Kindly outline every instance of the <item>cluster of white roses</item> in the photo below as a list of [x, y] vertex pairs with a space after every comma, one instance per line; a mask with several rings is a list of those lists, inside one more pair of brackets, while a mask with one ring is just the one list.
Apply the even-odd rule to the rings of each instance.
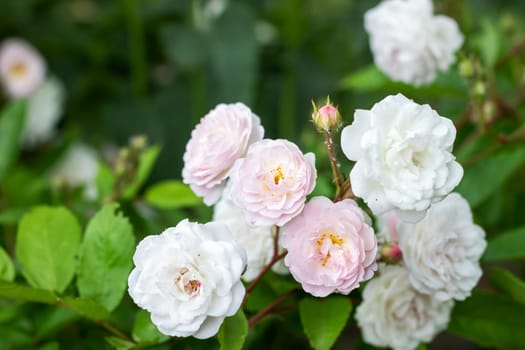
[[46, 62], [39, 52], [26, 41], [16, 38], [5, 39], [0, 48], [0, 82], [7, 97], [12, 100], [23, 98], [28, 99], [28, 107], [21, 139], [23, 147], [30, 148], [47, 141], [54, 135], [56, 126], [62, 114], [65, 97], [65, 89], [63, 85], [56, 77], [48, 76]]
[[384, 99], [368, 111], [356, 110], [353, 123], [342, 131], [342, 149], [346, 156], [356, 162], [350, 174], [351, 183], [355, 194], [364, 200], [378, 219], [382, 237], [389, 249], [382, 252], [386, 258], [402, 257], [403, 266], [381, 265], [379, 275], [364, 288], [363, 301], [357, 309], [356, 318], [366, 341], [377, 346], [389, 346], [395, 349], [413, 349], [421, 342], [428, 342], [447, 326], [454, 299], [462, 300], [469, 296], [481, 276], [479, 260], [486, 246], [483, 229], [473, 223], [471, 211], [467, 201], [455, 193], [449, 194], [461, 179], [463, 172], [451, 153], [455, 135], [455, 128], [449, 119], [440, 116], [427, 105], [419, 105], [399, 94]]
[[383, 230], [380, 235], [399, 248], [402, 254], [402, 266], [381, 265], [378, 276], [366, 286], [363, 292], [363, 301], [357, 309], [356, 318], [366, 341], [377, 346], [389, 346], [396, 350], [416, 348], [419, 343], [431, 341], [435, 335], [447, 327], [450, 316], [455, 300], [463, 300], [469, 296], [482, 274], [479, 264], [479, 260], [486, 246], [484, 230], [473, 223], [471, 210], [466, 200], [457, 193], [451, 193], [441, 201], [432, 205], [423, 220], [415, 224], [401, 221], [392, 211], [379, 217]]
[[[304, 154], [292, 141], [265, 139], [260, 119], [244, 103], [220, 104], [208, 113], [194, 129], [184, 155], [183, 181], [210, 206], [214, 205], [214, 222], [206, 224], [183, 222], [157, 236], [148, 236], [137, 248], [134, 259], [136, 266], [129, 278], [129, 293], [138, 305], [152, 313], [152, 320], [163, 333], [174, 336], [211, 337], [217, 332], [223, 319], [235, 313], [246, 295], [241, 280], [252, 281], [272, 265], [276, 272], [290, 273], [306, 292], [318, 297], [325, 297], [332, 293], [347, 294], [372, 278], [379, 268], [378, 276], [364, 287], [363, 300], [355, 315], [366, 342], [396, 349], [412, 349], [422, 342], [427, 342], [447, 326], [454, 301], [467, 298], [481, 276], [479, 260], [486, 246], [483, 229], [474, 224], [468, 203], [458, 194], [451, 192], [461, 180], [464, 172], [452, 153], [456, 132], [454, 124], [427, 105], [420, 105], [398, 93], [387, 97], [368, 110], [356, 110], [352, 124], [344, 128], [341, 135], [341, 147], [346, 157], [355, 163], [346, 183], [341, 177], [333, 149], [331, 134], [340, 123], [340, 114], [330, 103], [320, 108], [314, 107], [313, 121], [326, 137], [338, 192], [334, 200], [321, 196], [306, 199], [314, 189], [317, 175], [314, 154]], [[433, 16], [431, 0], [387, 0], [366, 14], [365, 21], [377, 65], [394, 79], [417, 85], [433, 81], [437, 70], [447, 69], [463, 40], [456, 24], [449, 17]], [[378, 220], [380, 248], [370, 220], [354, 198], [361, 197]], [[284, 255], [284, 266], [273, 264]], [[378, 258], [389, 264], [377, 263]]]
[[[152, 236], [165, 254], [141, 242], [134, 257], [136, 267], [129, 280], [130, 294], [140, 306], [151, 312], [153, 322], [166, 334], [178, 336], [213, 336], [219, 328], [221, 320], [235, 312], [231, 305], [240, 305], [245, 293], [239, 280], [252, 281], [275, 257], [276, 236], [279, 231], [279, 252], [286, 252], [284, 264], [306, 292], [321, 298], [332, 293], [347, 294], [372, 277], [377, 269], [378, 244], [369, 218], [353, 199], [341, 198], [336, 201], [320, 196], [307, 200], [315, 185], [316, 173], [313, 154], [304, 154], [291, 141], [265, 139], [260, 120], [247, 106], [238, 103], [219, 105], [205, 116], [193, 131], [184, 156], [183, 180], [210, 205], [215, 205], [214, 224], [182, 223], [158, 236]], [[420, 105], [399, 94], [387, 97], [367, 111], [357, 109], [353, 123], [342, 130], [341, 145], [346, 157], [357, 162], [349, 176], [353, 192], [366, 202], [375, 216], [388, 215], [388, 243], [400, 246], [405, 268], [388, 266], [381, 269], [380, 275], [365, 287], [363, 303], [358, 308], [357, 317], [366, 341], [378, 345], [389, 345], [399, 349], [415, 347], [419, 342], [429, 341], [447, 325], [453, 299], [465, 299], [481, 275], [478, 261], [485, 247], [483, 231], [473, 223], [468, 203], [457, 194], [449, 194], [462, 178], [462, 169], [451, 153], [456, 130], [449, 119], [440, 116], [427, 105]], [[319, 120], [318, 126], [326, 131], [339, 122], [336, 109], [329, 105], [315, 111], [314, 120]], [[227, 295], [232, 304], [223, 305], [220, 313], [212, 311], [219, 296]], [[215, 244], [229, 248], [228, 255], [221, 249], [202, 254], [202, 245]], [[187, 230], [199, 232], [199, 242], [186, 246]], [[199, 306], [181, 313], [179, 303], [194, 299]], [[173, 303], [172, 316], [160, 303]], [[223, 268], [234, 263], [239, 267], [232, 271]], [[283, 272], [283, 266], [276, 265], [278, 272]], [[214, 234], [222, 231], [220, 239]]]

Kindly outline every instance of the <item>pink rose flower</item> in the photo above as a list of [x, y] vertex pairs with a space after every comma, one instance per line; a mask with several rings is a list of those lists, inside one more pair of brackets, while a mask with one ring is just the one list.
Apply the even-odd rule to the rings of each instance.
[[286, 140], [272, 140], [266, 139], [253, 144], [249, 149], [245, 158], [237, 161], [231, 173], [232, 189], [232, 199], [243, 211], [248, 224], [255, 226], [267, 226], [274, 225], [282, 226], [302, 211], [308, 194], [312, 191], [315, 186], [316, 175], [315, 162], [315, 156], [311, 153], [304, 155], [296, 145]]
[[183, 182], [190, 185], [193, 191], [204, 199], [204, 204], [213, 205], [219, 200], [231, 168], [236, 160], [244, 156], [250, 144], [262, 139], [264, 135], [264, 130], [260, 123], [260, 119], [248, 107], [241, 103], [233, 104], [220, 104], [208, 113], [193, 130], [184, 155], [184, 167], [182, 172]]
[[11, 98], [20, 98], [27, 97], [33, 93], [43, 82], [46, 74], [46, 64], [40, 53], [35, 50], [30, 44], [23, 40], [12, 38], [4, 41], [0, 47], [0, 80], [7, 95]]
[[314, 197], [306, 204], [302, 213], [287, 224], [281, 230], [281, 245], [289, 251], [284, 260], [294, 278], [300, 283], [305, 291], [317, 297], [324, 297], [335, 292], [346, 294], [358, 287], [360, 282], [370, 279], [377, 268], [376, 260], [377, 242], [372, 228], [367, 222], [367, 218], [365, 214], [358, 206], [355, 201], [348, 199], [335, 203], [325, 197]]

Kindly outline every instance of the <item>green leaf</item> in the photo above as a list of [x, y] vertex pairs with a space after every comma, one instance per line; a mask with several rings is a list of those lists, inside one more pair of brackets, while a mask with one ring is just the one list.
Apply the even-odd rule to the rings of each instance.
[[154, 345], [162, 343], [170, 339], [170, 337], [163, 334], [159, 331], [155, 325], [151, 322], [150, 315], [147, 311], [143, 310], [139, 310], [136, 315], [136, 316], [132, 331], [132, 336], [134, 340], [138, 343], [142, 345]]
[[518, 334], [522, 334], [523, 326], [525, 323], [525, 306], [517, 303], [506, 297], [491, 293], [485, 292], [474, 292], [472, 296], [462, 302], [457, 303], [453, 311], [449, 325], [449, 329], [452, 333], [470, 340], [483, 347], [489, 347], [509, 349], [525, 349], [525, 343]]
[[463, 80], [458, 73], [452, 70], [438, 74], [437, 78], [432, 84], [425, 86], [417, 87], [401, 82], [395, 82], [391, 80], [377, 68], [376, 64], [372, 64], [350, 74], [342, 79], [340, 83], [341, 88], [363, 93], [367, 93], [377, 91], [394, 94], [395, 93], [401, 93], [407, 96], [412, 97], [430, 96], [435, 98], [437, 96], [445, 96], [456, 97], [465, 96], [465, 86]]
[[28, 287], [9, 282], [4, 282], [0, 281], [0, 297], [10, 298], [19, 300], [52, 304], [59, 300], [54, 293], [50, 291], [46, 290]]
[[246, 318], [241, 308], [235, 315], [226, 318], [220, 328], [218, 335], [218, 339], [221, 346], [220, 349], [223, 350], [241, 350], [245, 340], [248, 333], [248, 323]]
[[341, 81], [341, 86], [345, 88], [360, 92], [364, 92], [375, 91], [383, 88], [391, 81], [373, 64], [370, 65], [350, 74]]
[[317, 350], [327, 350], [331, 348], [344, 328], [352, 310], [352, 305], [349, 298], [341, 296], [332, 296], [324, 299], [309, 297], [302, 299], [299, 303], [299, 312], [302, 325], [312, 347]]
[[489, 274], [489, 279], [492, 285], [499, 290], [503, 291], [505, 293], [517, 302], [521, 304], [525, 305], [525, 282], [517, 277], [509, 271], [505, 269], [501, 268], [492, 268]]
[[113, 192], [116, 180], [110, 168], [103, 163], [99, 163], [98, 170], [95, 181], [99, 200], [102, 201], [106, 198], [110, 196]]
[[14, 266], [9, 256], [1, 246], [0, 247], [0, 280], [8, 281], [10, 282], [14, 280], [15, 275], [15, 271]]
[[124, 190], [122, 196], [125, 199], [130, 199], [134, 197], [140, 188], [144, 183], [146, 181], [152, 170], [156, 160], [160, 152], [161, 148], [159, 145], [155, 145], [148, 148], [141, 154], [139, 158], [139, 162], [136, 174], [131, 184], [128, 185]]
[[500, 28], [500, 24], [493, 21], [487, 18], [483, 18], [481, 21], [481, 30], [479, 35], [473, 37], [472, 40], [473, 45], [477, 47], [485, 64], [488, 66], [492, 66], [497, 60], [501, 52], [503, 47], [502, 43], [506, 40]]
[[505, 181], [517, 170], [522, 166], [525, 161], [525, 147], [520, 147], [512, 150], [500, 152], [492, 156], [479, 161], [469, 167], [465, 168], [465, 173], [461, 183], [457, 188], [457, 192], [461, 193], [468, 201], [473, 208], [487, 200], [496, 191], [500, 190]]
[[11, 103], [2, 111], [0, 118], [0, 180], [3, 178], [11, 166], [17, 155], [20, 148], [20, 139], [24, 125], [27, 103], [23, 100], [19, 100]]
[[79, 315], [72, 310], [62, 307], [49, 307], [45, 308], [41, 308], [32, 318], [33, 323], [38, 325], [38, 326], [33, 333], [34, 338], [39, 339], [52, 339], [56, 333], [68, 325], [79, 320]]
[[110, 336], [105, 338], [106, 340], [114, 349], [119, 350], [126, 350], [135, 348], [135, 344], [126, 340], [114, 336]]
[[43, 206], [35, 208], [23, 217], [18, 228], [16, 251], [17, 258], [21, 266], [22, 274], [32, 286], [54, 291], [63, 292], [74, 276], [76, 264], [76, 255], [80, 244], [81, 228], [75, 217], [65, 207], [52, 207]]
[[120, 213], [114, 213], [118, 208], [118, 204], [106, 204], [91, 220], [87, 227], [84, 239], [80, 248], [77, 284], [81, 297], [90, 297], [111, 311], [117, 307], [121, 300], [127, 287], [127, 279], [132, 267], [132, 258], [135, 246], [135, 241], [132, 227], [127, 219]]
[[483, 262], [494, 262], [525, 258], [525, 226], [511, 230], [498, 235], [488, 241], [487, 248], [482, 258]]
[[101, 305], [94, 300], [90, 298], [81, 298], [65, 297], [60, 300], [72, 310], [76, 312], [80, 315], [86, 318], [97, 321], [98, 320], [103, 320], [109, 318], [110, 314], [108, 310], [102, 305]]
[[194, 206], [202, 204], [202, 200], [194, 194], [189, 186], [177, 180], [169, 180], [157, 183], [148, 188], [145, 194], [145, 200], [150, 204], [161, 209], [177, 209], [177, 208]]

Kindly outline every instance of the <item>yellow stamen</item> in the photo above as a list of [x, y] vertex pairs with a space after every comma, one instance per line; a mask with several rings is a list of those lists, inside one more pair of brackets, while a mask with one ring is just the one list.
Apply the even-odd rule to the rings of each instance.
[[278, 168], [272, 170], [272, 172], [274, 176], [274, 184], [277, 185], [279, 184], [282, 179], [283, 181], [285, 177], [282, 171], [282, 170], [281, 166], [276, 167]]
[[20, 62], [17, 62], [10, 67], [9, 70], [10, 75], [11, 75], [18, 78], [23, 76], [26, 75], [27, 71], [27, 68], [25, 64]]
[[[316, 242], [317, 248], [320, 255], [321, 253], [321, 248], [323, 245], [324, 240], [328, 238], [331, 241], [332, 245], [336, 245], [340, 246], [344, 244], [344, 239], [336, 233], [332, 232], [323, 232], [319, 237]], [[326, 265], [331, 256], [330, 251], [328, 251], [326, 255], [322, 258], [321, 259], [321, 263], [323, 267]]]

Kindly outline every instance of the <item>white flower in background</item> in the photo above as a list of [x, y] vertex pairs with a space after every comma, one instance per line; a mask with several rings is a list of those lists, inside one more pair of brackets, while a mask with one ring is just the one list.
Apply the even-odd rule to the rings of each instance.
[[[247, 256], [247, 267], [242, 277], [245, 281], [252, 281], [272, 258], [274, 253], [274, 243], [275, 229], [271, 226], [249, 226], [241, 209], [234, 204], [229, 194], [228, 185], [222, 198], [214, 207], [214, 221], [224, 222], [231, 229], [234, 239], [245, 248]], [[281, 259], [279, 262], [273, 265], [272, 270], [277, 273], [284, 274], [288, 273], [288, 270]]]
[[224, 223], [212, 222], [205, 224], [193, 223], [183, 219], [176, 227], [169, 228], [159, 235], [146, 236], [138, 245], [133, 258], [135, 266], [128, 279], [129, 294], [137, 305], [151, 313], [151, 320], [163, 334], [182, 337], [193, 336], [200, 339], [212, 337], [217, 333], [225, 317], [234, 315], [241, 305], [245, 292], [240, 277], [246, 265], [246, 256], [243, 248], [233, 240], [229, 229]]
[[99, 165], [98, 156], [94, 149], [87, 145], [81, 143], [77, 143], [70, 147], [64, 156], [60, 159], [58, 164], [53, 169], [51, 172], [53, 178], [57, 179], [70, 187], [77, 187], [82, 186], [86, 188], [84, 194], [86, 198], [92, 200], [97, 198], [97, 189], [95, 181]]
[[65, 89], [61, 81], [55, 78], [49, 78], [29, 97], [28, 106], [24, 128], [22, 132], [22, 143], [25, 148], [30, 148], [49, 140], [54, 136], [57, 123], [62, 115], [65, 97]]
[[0, 80], [7, 95], [11, 98], [20, 98], [27, 97], [35, 91], [42, 83], [45, 78], [46, 72], [46, 65], [44, 60], [38, 51], [27, 42], [21, 39], [13, 38], [4, 41], [0, 47]]
[[463, 175], [463, 169], [455, 160], [452, 149], [456, 133], [455, 127], [449, 119], [442, 117], [428, 105], [420, 105], [399, 94], [387, 97], [373, 106], [371, 110], [356, 110], [352, 125], [345, 127], [341, 137], [342, 150], [349, 159], [357, 162], [350, 173], [351, 182], [354, 193], [363, 199], [376, 216], [394, 208], [402, 220], [416, 222], [423, 218], [427, 209], [432, 203], [440, 200], [450, 192], [459, 182]]
[[433, 204], [428, 211], [426, 217], [417, 224], [400, 223], [399, 227], [400, 243], [404, 262], [410, 274], [410, 280], [414, 288], [422, 293], [429, 294], [440, 300], [456, 299], [463, 300], [470, 295], [472, 290], [478, 282], [482, 274], [479, 260], [486, 247], [485, 235], [483, 229], [473, 223], [472, 214], [468, 202], [457, 193], [452, 193], [440, 202]]
[[452, 18], [442, 15], [433, 15], [433, 6], [431, 0], [385, 0], [375, 7], [367, 11], [365, 15], [365, 28], [370, 37], [370, 45], [376, 65], [393, 80], [412, 84], [416, 86], [432, 82], [435, 78], [437, 71], [446, 71], [455, 60], [454, 54], [461, 46], [463, 42], [463, 37], [456, 22]]
[[408, 278], [408, 272], [401, 266], [388, 265], [380, 270], [380, 275], [369, 282], [363, 290], [363, 301], [357, 308], [355, 317], [362, 333], [363, 339], [370, 344], [381, 347], [390, 347], [396, 350], [411, 350], [416, 348], [418, 344], [430, 342], [436, 335], [447, 327], [454, 301], [440, 301], [429, 295], [418, 293], [411, 285]]
[[219, 104], [205, 116], [201, 120], [192, 132], [183, 157], [184, 161], [184, 166], [182, 173], [184, 183], [189, 184], [192, 190], [199, 196], [203, 197], [205, 205], [213, 205], [218, 201], [222, 193], [231, 168], [237, 160], [245, 155], [249, 146], [253, 143], [263, 139], [264, 130], [260, 123], [260, 119], [248, 107], [241, 103], [233, 104]]

